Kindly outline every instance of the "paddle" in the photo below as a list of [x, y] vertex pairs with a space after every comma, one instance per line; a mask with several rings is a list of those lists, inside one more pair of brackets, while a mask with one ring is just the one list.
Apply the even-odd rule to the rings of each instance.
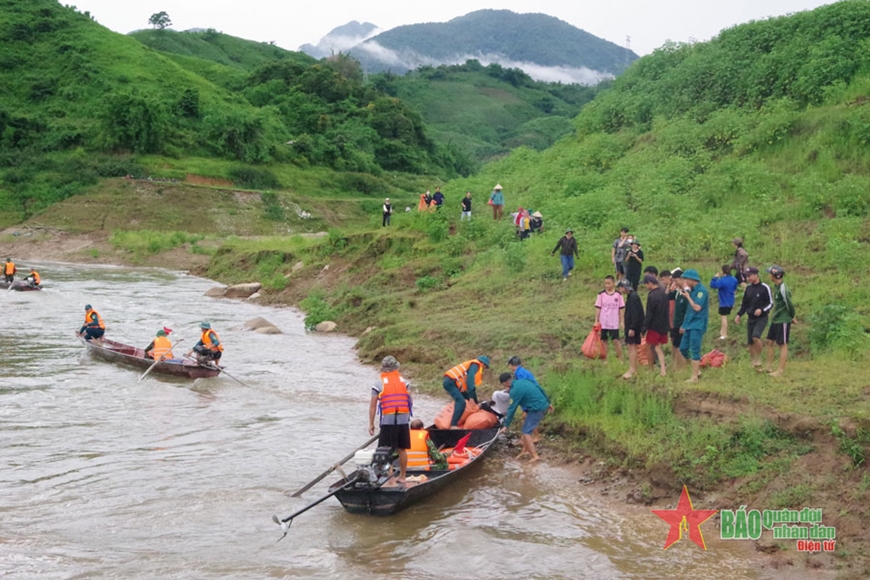
[[334, 470], [353, 458], [356, 452], [365, 448], [379, 438], [379, 435], [375, 435], [356, 449], [333, 465], [320, 475], [297, 491], [289, 497], [298, 497], [333, 472]]
[[275, 523], [280, 525], [283, 532], [283, 535], [276, 541], [279, 541], [284, 538], [287, 534], [294, 518], [319, 504], [343, 490], [355, 484], [357, 479], [355, 478], [345, 483], [345, 484], [316, 500], [307, 506], [297, 511], [285, 518], [279, 519], [277, 515], [273, 515], [272, 519]]
[[226, 371], [224, 367], [217, 366], [214, 362], [210, 362], [205, 364], [194, 358], [189, 356], [185, 355], [185, 358], [194, 362], [195, 362], [201, 366], [218, 370], [224, 374], [231, 378], [243, 386], [248, 388], [252, 388], [252, 387], [239, 379], [235, 377]]
[[[165, 359], [165, 355], [161, 355], [160, 358], [156, 359], [152, 365], [139, 377], [138, 381], [141, 382], [151, 371], [160, 362]], [[171, 348], [173, 348], [177, 345], [184, 341], [184, 338], [177, 340], [174, 344], [171, 344]]]

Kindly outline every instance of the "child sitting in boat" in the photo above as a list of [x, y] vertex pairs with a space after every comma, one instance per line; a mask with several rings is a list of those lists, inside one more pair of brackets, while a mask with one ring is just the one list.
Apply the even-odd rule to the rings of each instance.
[[439, 451], [429, 437], [429, 433], [424, 427], [424, 423], [419, 419], [415, 419], [410, 423], [411, 443], [411, 447], [408, 451], [408, 468], [428, 468], [434, 470], [448, 470], [448, 463], [447, 459], [449, 455]]

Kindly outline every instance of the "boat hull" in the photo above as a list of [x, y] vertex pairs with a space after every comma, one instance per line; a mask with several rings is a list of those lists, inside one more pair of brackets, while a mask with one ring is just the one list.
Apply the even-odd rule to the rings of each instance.
[[[105, 339], [88, 341], [79, 336], [79, 340], [84, 344], [91, 355], [99, 359], [145, 370], [149, 369], [154, 364], [154, 360], [145, 357], [144, 349]], [[211, 378], [219, 375], [221, 370], [217, 368], [206, 367], [189, 360], [177, 359], [170, 359], [156, 364], [150, 374], [155, 374], [192, 379], [203, 378]]]
[[[477, 469], [497, 438], [499, 428], [475, 430], [442, 430], [430, 429], [430, 438], [437, 447], [453, 447], [460, 438], [471, 432], [472, 436], [467, 445], [481, 449], [481, 454], [457, 469], [448, 471], [407, 470], [408, 476], [424, 474], [430, 477], [427, 481], [410, 485], [385, 485], [375, 488], [351, 486], [336, 492], [335, 496], [346, 510], [351, 513], [381, 516], [389, 516], [436, 493], [448, 485], [456, 482]], [[356, 471], [330, 486], [330, 491], [334, 491], [356, 478]]]
[[20, 281], [16, 281], [11, 283], [3, 281], [5, 282], [0, 282], [0, 289], [4, 290], [21, 291], [38, 291], [42, 290], [42, 285], [32, 286], [26, 282]]

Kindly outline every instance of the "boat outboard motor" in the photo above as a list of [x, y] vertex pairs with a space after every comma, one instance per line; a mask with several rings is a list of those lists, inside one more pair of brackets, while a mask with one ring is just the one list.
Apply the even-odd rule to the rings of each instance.
[[359, 488], [361, 487], [380, 486], [390, 477], [393, 460], [393, 450], [389, 447], [379, 447], [375, 450], [358, 450], [354, 456], [354, 462], [357, 468], [357, 483], [353, 486]]

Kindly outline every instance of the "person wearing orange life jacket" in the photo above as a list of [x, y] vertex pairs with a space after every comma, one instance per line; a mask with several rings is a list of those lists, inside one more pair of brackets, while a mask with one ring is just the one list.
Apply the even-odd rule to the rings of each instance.
[[449, 455], [439, 451], [429, 437], [429, 432], [424, 427], [423, 422], [419, 419], [414, 419], [410, 424], [410, 430], [411, 446], [408, 452], [408, 467], [413, 468], [427, 468], [435, 470], [449, 470], [447, 459]]
[[172, 344], [167, 335], [166, 330], [160, 329], [157, 333], [155, 338], [144, 350], [146, 357], [149, 357], [155, 360], [162, 360], [175, 358], [171, 350]]
[[400, 473], [396, 483], [405, 483], [408, 455], [407, 450], [411, 448], [411, 441], [409, 424], [412, 410], [412, 402], [407, 382], [399, 372], [399, 362], [392, 356], [386, 356], [382, 361], [380, 380], [372, 386], [369, 414], [369, 434], [374, 435], [374, 424], [376, 413], [380, 412], [380, 428], [378, 446], [396, 449], [399, 457]]
[[98, 312], [94, 310], [90, 304], [85, 305], [85, 321], [79, 331], [79, 335], [84, 335], [85, 340], [100, 339], [104, 336], [105, 329], [105, 325], [101, 317]]
[[3, 271], [5, 279], [5, 282], [11, 283], [14, 282], [14, 275], [17, 271], [15, 264], [11, 260], [11, 258], [7, 258], [4, 267]]
[[202, 332], [201, 338], [187, 355], [190, 356], [193, 352], [197, 352], [197, 359], [200, 364], [207, 365], [212, 362], [216, 365], [222, 356], [223, 346], [216, 332], [212, 329], [209, 322], [202, 322], [200, 325]]
[[490, 367], [489, 357], [481, 356], [476, 359], [469, 360], [453, 367], [444, 373], [443, 387], [454, 400], [454, 409], [451, 421], [451, 428], [457, 428], [460, 419], [465, 410], [467, 398], [477, 402], [476, 388], [482, 383], [483, 370]]
[[38, 272], [34, 268], [30, 268], [30, 274], [26, 279], [28, 283], [32, 286], [39, 286], [41, 283], [41, 278]]

